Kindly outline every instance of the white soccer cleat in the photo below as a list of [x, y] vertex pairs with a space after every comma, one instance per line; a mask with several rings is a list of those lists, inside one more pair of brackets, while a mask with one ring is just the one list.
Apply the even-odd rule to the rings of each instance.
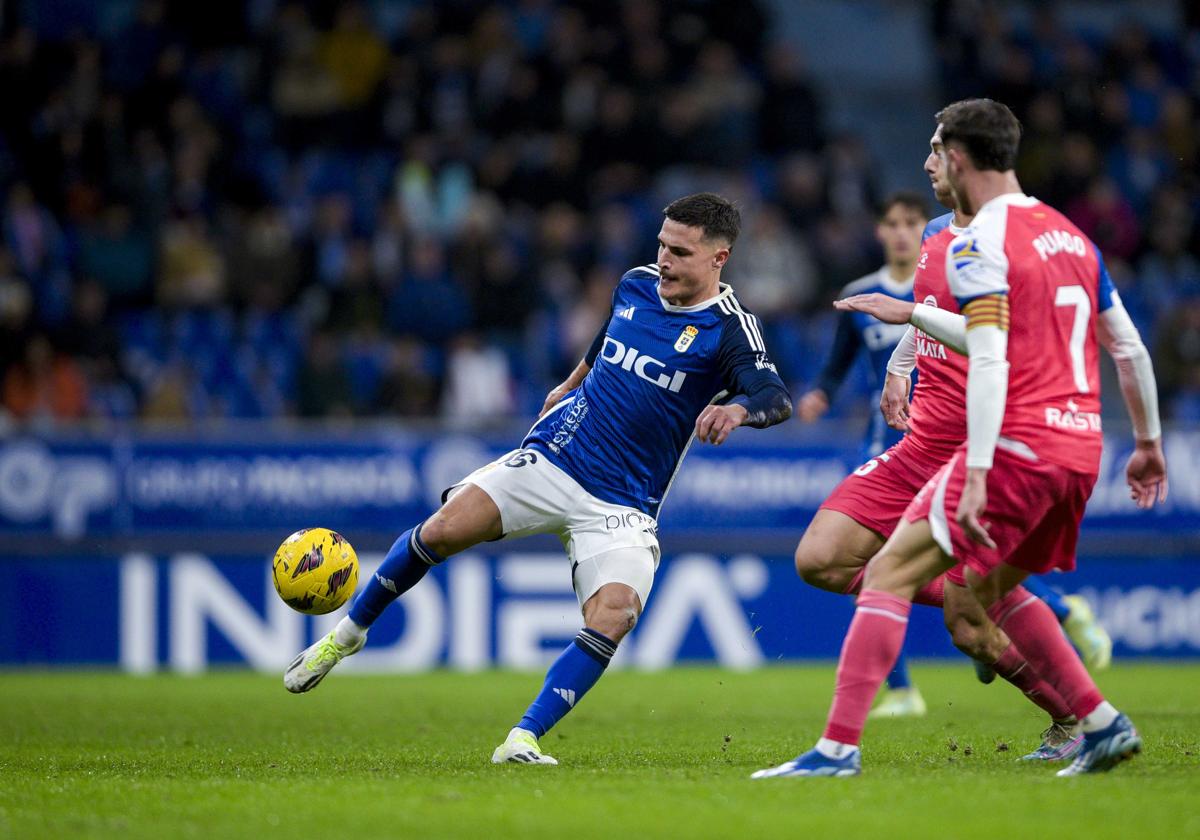
[[868, 717], [872, 719], [891, 718], [902, 718], [923, 717], [927, 711], [925, 702], [916, 686], [904, 689], [892, 689], [887, 691], [878, 705], [868, 713]]
[[509, 763], [526, 764], [557, 765], [556, 759], [542, 752], [537, 740], [533, 733], [515, 726], [509, 733], [505, 742], [496, 748], [491, 759], [492, 763], [497, 764]]
[[329, 634], [299, 654], [286, 669], [284, 676], [284, 684], [288, 691], [294, 693], [307, 692], [316, 686], [338, 662], [362, 649], [366, 640], [365, 634], [353, 646], [340, 646], [335, 640], [335, 634], [332, 630]]
[[1110, 666], [1111, 662], [1113, 644], [1111, 638], [1096, 618], [1087, 600], [1080, 596], [1065, 596], [1064, 600], [1070, 608], [1070, 613], [1062, 623], [1064, 631], [1079, 651], [1087, 668], [1092, 671], [1104, 670]]

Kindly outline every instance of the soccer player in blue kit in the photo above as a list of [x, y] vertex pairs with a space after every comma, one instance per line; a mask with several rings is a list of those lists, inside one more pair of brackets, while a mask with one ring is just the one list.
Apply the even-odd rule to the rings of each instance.
[[[797, 405], [798, 417], [805, 422], [813, 422], [823, 415], [860, 354], [865, 352], [869, 365], [869, 381], [875, 398], [872, 407], [878, 404], [890, 357], [908, 328], [882, 322], [864, 312], [844, 311], [840, 314], [829, 358], [813, 389], [803, 395]], [[897, 192], [881, 205], [876, 227], [876, 237], [884, 251], [885, 263], [881, 268], [847, 285], [838, 297], [874, 293], [911, 301], [916, 264], [921, 250], [922, 234], [929, 217], [927, 205], [921, 196], [912, 192]], [[918, 689], [911, 682], [905, 657], [902, 653], [887, 678], [887, 692], [871, 712], [871, 717], [918, 717], [925, 714], [926, 706]], [[899, 442], [904, 432], [889, 427], [881, 412], [873, 410], [858, 462], [866, 463]]]
[[492, 756], [493, 763], [558, 764], [541, 750], [538, 739], [568, 713], [601, 676], [623, 637], [634, 627], [650, 592], [659, 558], [656, 518], [692, 437], [719, 446], [737, 426], [767, 427], [784, 421], [793, 413], [790, 396], [767, 353], [758, 319], [743, 309], [730, 286], [719, 281], [741, 226], [737, 208], [719, 195], [701, 192], [668, 204], [658, 238], [658, 262], [627, 271], [615, 288], [611, 314], [582, 362], [548, 397], [541, 414], [519, 448], [474, 472], [451, 489], [439, 511], [402, 534], [334, 631], [298, 655], [284, 674], [285, 687], [296, 694], [313, 689], [339, 661], [363, 648], [369, 627], [390, 604], [446, 558], [485, 541], [542, 533], [559, 534], [569, 559], [572, 580], [585, 625], [549, 669], [541, 691]]

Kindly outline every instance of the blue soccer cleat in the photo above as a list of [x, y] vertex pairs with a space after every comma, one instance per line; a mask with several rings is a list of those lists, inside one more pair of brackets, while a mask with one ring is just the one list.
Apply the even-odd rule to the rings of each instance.
[[1056, 776], [1065, 777], [1109, 771], [1121, 762], [1131, 758], [1142, 750], [1142, 739], [1127, 716], [1120, 713], [1109, 726], [1102, 730], [1084, 734], [1084, 745], [1071, 765], [1057, 772]]
[[757, 771], [751, 775], [751, 779], [759, 779], [785, 777], [845, 777], [861, 775], [861, 752], [857, 748], [841, 759], [830, 758], [814, 749], [810, 750], [794, 759], [777, 766]]
[[1071, 726], [1059, 723], [1054, 723], [1042, 733], [1042, 742], [1034, 751], [1022, 757], [1022, 761], [1064, 761], [1075, 757], [1083, 747], [1084, 737], [1078, 730], [1077, 726]]

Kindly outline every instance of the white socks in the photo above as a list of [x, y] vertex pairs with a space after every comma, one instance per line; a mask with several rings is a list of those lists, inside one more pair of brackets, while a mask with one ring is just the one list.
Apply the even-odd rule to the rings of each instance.
[[821, 737], [817, 743], [816, 750], [824, 756], [828, 758], [836, 760], [844, 758], [859, 748], [855, 745], [846, 744]]
[[1108, 701], [1102, 701], [1092, 712], [1083, 718], [1081, 722], [1082, 730], [1086, 733], [1099, 731], [1110, 726], [1119, 713]]
[[355, 645], [366, 635], [367, 629], [359, 626], [347, 616], [339, 621], [334, 630], [334, 639], [335, 643], [342, 647], [351, 647]]

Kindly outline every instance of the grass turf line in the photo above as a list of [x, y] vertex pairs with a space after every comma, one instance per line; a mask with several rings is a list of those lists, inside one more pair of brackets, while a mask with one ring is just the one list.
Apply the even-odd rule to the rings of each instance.
[[844, 780], [748, 780], [748, 773], [806, 750], [820, 733], [833, 684], [832, 666], [772, 668], [746, 673], [689, 667], [655, 674], [611, 672], [542, 744], [562, 767], [491, 766], [488, 757], [540, 685], [541, 675], [500, 672], [384, 677], [335, 675], [310, 695], [288, 696], [277, 677], [233, 672], [205, 676], [137, 678], [84, 672], [0, 674], [5, 714], [0, 720], [0, 836], [23, 837], [396, 837], [419, 831], [421, 837], [610, 837], [621, 832], [647, 837], [744, 837], [825, 832], [833, 836], [1083, 837], [1200, 836], [1195, 799], [1200, 769], [1200, 665], [1122, 665], [1100, 676], [1101, 687], [1142, 729], [1147, 753], [1109, 774], [1072, 780], [1055, 779], [1052, 767], [1015, 760], [1036, 743], [1043, 722], [1036, 710], [1004, 683], [981, 687], [966, 663], [912, 668], [931, 710], [925, 719], [871, 722], [865, 740], [863, 778]]

